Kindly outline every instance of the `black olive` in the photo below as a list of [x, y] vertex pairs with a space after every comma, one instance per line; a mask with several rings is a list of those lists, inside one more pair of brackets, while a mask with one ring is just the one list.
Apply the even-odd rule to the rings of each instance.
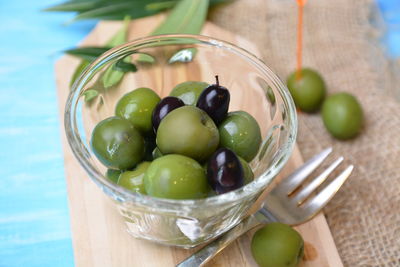
[[226, 148], [220, 148], [211, 156], [208, 162], [207, 169], [207, 175], [208, 181], [210, 185], [217, 194], [222, 194], [239, 188], [244, 185], [244, 172], [241, 164], [239, 159], [234, 152]]
[[218, 75], [216, 77], [216, 84], [213, 84], [204, 89], [200, 95], [197, 102], [197, 107], [205, 111], [213, 120], [217, 126], [226, 116], [229, 108], [230, 96], [229, 90], [224, 87], [219, 85]]

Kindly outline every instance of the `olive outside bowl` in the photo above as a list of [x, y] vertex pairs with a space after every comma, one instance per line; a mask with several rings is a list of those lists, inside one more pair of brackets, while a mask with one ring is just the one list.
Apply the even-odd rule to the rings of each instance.
[[[67, 100], [65, 114], [65, 130], [69, 144], [77, 160], [91, 178], [114, 203], [125, 222], [128, 232], [134, 237], [153, 241], [162, 244], [188, 248], [201, 244], [225, 232], [240, 222], [246, 215], [248, 210], [281, 170], [288, 160], [294, 147], [297, 131], [297, 118], [294, 104], [286, 87], [266, 65], [254, 55], [232, 44], [210, 37], [195, 35], [160, 35], [138, 39], [109, 50], [93, 62], [81, 75], [74, 84]], [[219, 75], [219, 83], [229, 89], [231, 97], [229, 111], [243, 110], [251, 114], [257, 121], [261, 128], [262, 142], [258, 153], [250, 164], [255, 175], [255, 180], [241, 188], [231, 192], [203, 199], [189, 200], [178, 200], [157, 198], [132, 192], [114, 183], [105, 176], [107, 170], [96, 158], [90, 146], [90, 138], [95, 125], [102, 120], [115, 114], [115, 105], [124, 94], [139, 87], [148, 87], [157, 92], [161, 98], [167, 96], [177, 84], [187, 81], [203, 81], [210, 84], [215, 83], [215, 75]], [[137, 68], [136, 72], [130, 71], [120, 75], [118, 66], [122, 60], [133, 63]], [[85, 97], [96, 92], [96, 96], [89, 101], [85, 101]], [[121, 80], [112, 78], [106, 76], [122, 76]]]

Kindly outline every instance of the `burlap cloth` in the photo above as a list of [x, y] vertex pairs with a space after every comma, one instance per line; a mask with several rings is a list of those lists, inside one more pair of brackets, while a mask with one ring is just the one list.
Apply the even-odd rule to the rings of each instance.
[[[362, 134], [352, 141], [335, 141], [325, 129], [319, 115], [299, 114], [299, 128], [298, 143], [305, 159], [324, 148], [332, 145], [336, 154], [345, 156], [347, 164], [351, 163], [356, 166], [354, 173], [324, 211], [340, 254], [345, 266], [400, 266], [400, 105], [393, 95], [395, 84], [390, 82], [395, 76], [388, 71], [390, 64], [376, 43], [376, 31], [370, 22], [373, 6], [373, 0], [308, 0], [304, 13], [304, 65], [317, 69], [324, 77], [330, 93], [341, 91], [350, 92], [358, 97], [364, 109], [366, 121]], [[254, 42], [262, 52], [263, 60], [284, 80], [295, 67], [297, 9], [295, 0], [238, 0], [234, 3], [215, 9], [209, 17], [214, 23], [241, 35]]]

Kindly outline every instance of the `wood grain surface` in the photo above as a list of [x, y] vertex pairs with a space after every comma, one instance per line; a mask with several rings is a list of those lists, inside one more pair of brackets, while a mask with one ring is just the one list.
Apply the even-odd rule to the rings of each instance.
[[[126, 226], [111, 201], [103, 193], [90, 179], [74, 157], [67, 142], [65, 133], [62, 137], [66, 177], [67, 181], [75, 263], [79, 267], [96, 267], [173, 266], [194, 252], [196, 248], [187, 250], [158, 245], [150, 242], [133, 238], [126, 231]], [[310, 221], [295, 228], [302, 234], [305, 241], [305, 259], [300, 266], [307, 267], [322, 267], [326, 266], [337, 267], [343, 267], [328, 226], [322, 213]], [[257, 266], [252, 258], [250, 250], [251, 237], [253, 232], [249, 232], [231, 245], [210, 262], [207, 266]], [[70, 78], [80, 61], [72, 57], [64, 56], [56, 64], [56, 78], [61, 122], [63, 122], [64, 107], [69, 91]], [[84, 45], [103, 45], [121, 26], [121, 22], [100, 22], [81, 44]], [[204, 28], [202, 34], [225, 40], [236, 44], [257, 55], [259, 51], [250, 42], [220, 28], [208, 22]], [[133, 21], [129, 28], [129, 39], [131, 40], [148, 35], [153, 28], [158, 24], [163, 16], [155, 16]], [[279, 177], [283, 177], [292, 171], [303, 162], [300, 152], [296, 146], [291, 158]]]

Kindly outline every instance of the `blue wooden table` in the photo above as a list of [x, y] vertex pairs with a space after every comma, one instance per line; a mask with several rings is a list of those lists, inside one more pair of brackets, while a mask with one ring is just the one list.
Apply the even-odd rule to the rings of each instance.
[[[54, 75], [54, 63], [64, 49], [75, 46], [94, 26], [94, 22], [73, 24], [65, 28], [62, 23], [71, 18], [72, 14], [48, 13], [39, 12], [43, 8], [55, 4], [56, 0], [42, 0], [30, 1], [16, 0], [10, 1], [0, 0], [0, 173], [0, 266], [27, 266], [34, 267], [73, 266], [73, 258], [62, 153], [60, 142], [60, 132], [63, 127], [59, 124]], [[389, 56], [400, 57], [400, 0], [378, 0], [389, 30], [384, 38]]]
[[389, 57], [396, 58], [400, 58], [400, 0], [377, 0], [377, 3], [381, 11], [385, 26], [386, 30], [386, 34], [382, 37], [383, 44]]
[[54, 63], [64, 49], [72, 47], [90, 31], [95, 23], [82, 23], [66, 27], [61, 25], [73, 15], [39, 12], [43, 8], [55, 4], [54, 0], [27, 1], [19, 0], [8, 1], [0, 0], [0, 160], [0, 266], [41, 266], [73, 266], [73, 259], [66, 190], [63, 166], [63, 158], [60, 141], [61, 126], [59, 122], [54, 76]]

